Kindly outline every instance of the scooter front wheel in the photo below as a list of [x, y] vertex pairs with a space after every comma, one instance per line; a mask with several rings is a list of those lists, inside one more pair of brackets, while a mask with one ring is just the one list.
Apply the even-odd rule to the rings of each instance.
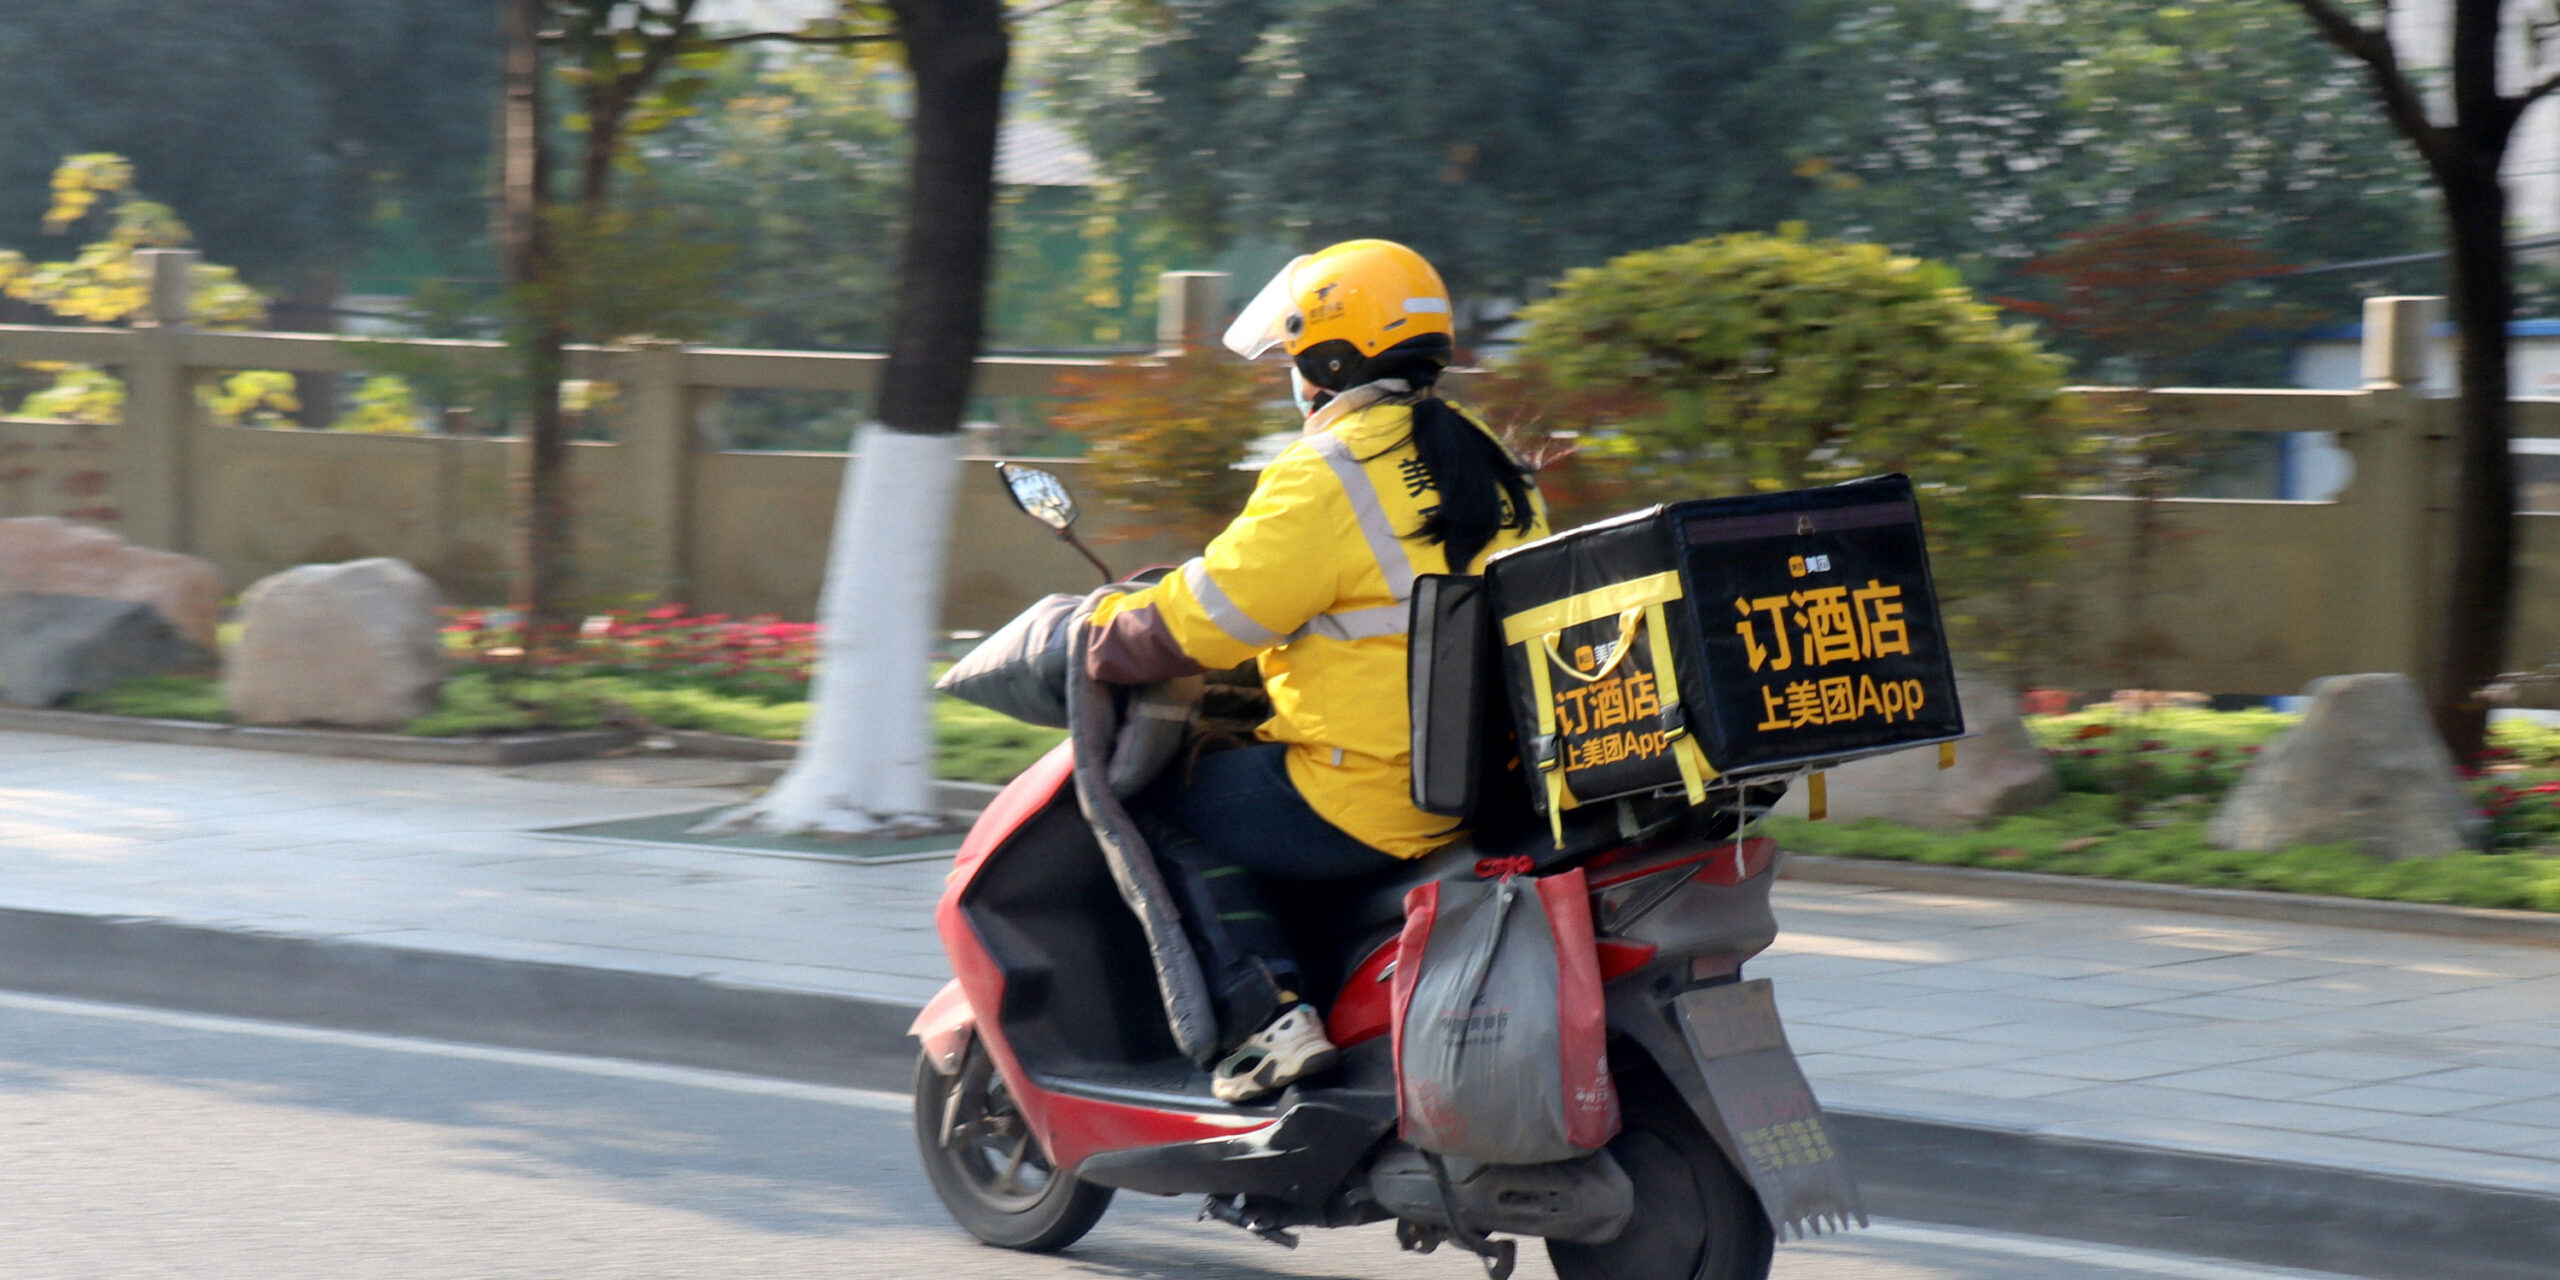
[[1083, 1182], [1053, 1167], [981, 1046], [972, 1043], [959, 1070], [947, 1076], [936, 1070], [928, 1055], [919, 1056], [914, 1085], [914, 1116], [921, 1163], [940, 1200], [959, 1225], [987, 1245], [1043, 1253], [1065, 1248], [1087, 1233], [1107, 1209], [1114, 1189]]
[[1548, 1243], [1549, 1257], [1560, 1280], [1765, 1280], [1771, 1267], [1775, 1239], [1759, 1200], [1675, 1090], [1647, 1070], [1621, 1075], [1623, 1128], [1607, 1149], [1634, 1184], [1635, 1208], [1629, 1225], [1617, 1239], [1601, 1244]]

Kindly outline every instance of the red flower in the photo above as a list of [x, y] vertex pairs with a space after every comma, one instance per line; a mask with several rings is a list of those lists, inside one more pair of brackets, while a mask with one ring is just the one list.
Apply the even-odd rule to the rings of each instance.
[[2113, 726], [2101, 723], [2092, 723], [2081, 727], [2074, 735], [2076, 739], [2085, 740], [2108, 736], [2114, 732]]

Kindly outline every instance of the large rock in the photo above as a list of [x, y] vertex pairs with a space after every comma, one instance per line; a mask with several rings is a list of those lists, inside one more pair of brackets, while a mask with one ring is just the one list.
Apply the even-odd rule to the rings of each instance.
[[393, 728], [432, 709], [444, 667], [436, 612], [438, 593], [432, 582], [408, 564], [388, 557], [329, 565], [305, 565], [260, 579], [242, 596], [240, 637], [227, 662], [226, 695], [234, 721], [246, 724], [315, 724], [377, 728]]
[[2494, 708], [2545, 711], [2560, 710], [2560, 666], [2547, 665], [2532, 671], [2503, 674], [2481, 691], [2485, 700]]
[[2324, 677], [2305, 688], [2310, 701], [2301, 723], [2267, 745], [2213, 817], [2209, 836], [2218, 846], [2249, 851], [2273, 851], [2297, 844], [2354, 842], [2376, 857], [2394, 859], [2456, 852], [2474, 844], [2480, 821], [2455, 776], [2455, 761], [2435, 731], [2415, 683], [2397, 672]]
[[49, 516], [0, 519], [0, 590], [139, 601], [153, 606], [209, 657], [216, 649], [223, 594], [220, 574], [209, 561], [177, 553], [136, 546], [103, 529]]
[[[1856, 761], [1827, 771], [1828, 812], [1833, 819], [1883, 818], [1941, 830], [1972, 826], [2051, 803], [2062, 791], [2052, 767], [2023, 724], [2016, 694], [1994, 681], [1959, 672], [1957, 687], [1967, 729], [1976, 735], [1959, 742], [1956, 765], [1941, 771], [1937, 747], [1922, 747]], [[1776, 810], [1798, 818], [1806, 815], [1806, 788], [1799, 784]]]
[[0, 592], [0, 702], [29, 707], [49, 707], [72, 695], [98, 691], [125, 679], [199, 667], [210, 661], [210, 654], [183, 636], [154, 606], [137, 601], [74, 595]]

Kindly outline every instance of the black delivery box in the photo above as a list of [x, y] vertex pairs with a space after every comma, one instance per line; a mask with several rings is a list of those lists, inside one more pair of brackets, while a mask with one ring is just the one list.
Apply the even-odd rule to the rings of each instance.
[[1963, 723], [1912, 485], [1905, 476], [1889, 475], [1821, 488], [1672, 503], [1569, 531], [1497, 554], [1484, 569], [1491, 625], [1502, 647], [1502, 672], [1540, 809], [1549, 814], [1613, 796], [1681, 787], [1696, 804], [1715, 780], [1822, 765], [1962, 737]]

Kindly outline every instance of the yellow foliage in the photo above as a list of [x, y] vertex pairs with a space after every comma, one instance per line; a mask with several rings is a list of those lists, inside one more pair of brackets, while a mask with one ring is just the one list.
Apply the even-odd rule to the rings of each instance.
[[124, 157], [110, 153], [90, 153], [67, 157], [51, 177], [52, 202], [43, 223], [47, 234], [59, 234], [84, 218], [102, 196], [123, 195], [131, 186], [132, 166]]
[[422, 409], [409, 382], [401, 376], [384, 374], [369, 376], [354, 395], [354, 408], [332, 425], [335, 430], [367, 434], [404, 435], [421, 433]]
[[253, 370], [234, 373], [215, 387], [205, 388], [201, 397], [212, 421], [218, 425], [276, 427], [293, 425], [286, 416], [301, 410], [293, 374], [279, 371]]
[[19, 410], [19, 416], [98, 424], [120, 423], [127, 394], [123, 381], [94, 366], [70, 365], [57, 374], [54, 385], [29, 396]]
[[[53, 200], [44, 224], [49, 234], [67, 231], [99, 212], [102, 201], [112, 214], [104, 238], [84, 246], [71, 261], [29, 265], [17, 253], [0, 254], [0, 295], [42, 306], [66, 318], [97, 324], [120, 324], [141, 313], [149, 303], [149, 285], [136, 254], [141, 249], [185, 247], [193, 236], [169, 206], [140, 198], [132, 189], [133, 168], [124, 158], [107, 152], [70, 156], [57, 169], [52, 180]], [[233, 268], [199, 263], [193, 270], [189, 321], [211, 328], [245, 328], [264, 320], [264, 302], [255, 291], [240, 283]]]
[[561, 382], [559, 390], [559, 402], [562, 413], [575, 417], [580, 417], [601, 411], [612, 404], [619, 394], [616, 384], [591, 380], [569, 379]]

